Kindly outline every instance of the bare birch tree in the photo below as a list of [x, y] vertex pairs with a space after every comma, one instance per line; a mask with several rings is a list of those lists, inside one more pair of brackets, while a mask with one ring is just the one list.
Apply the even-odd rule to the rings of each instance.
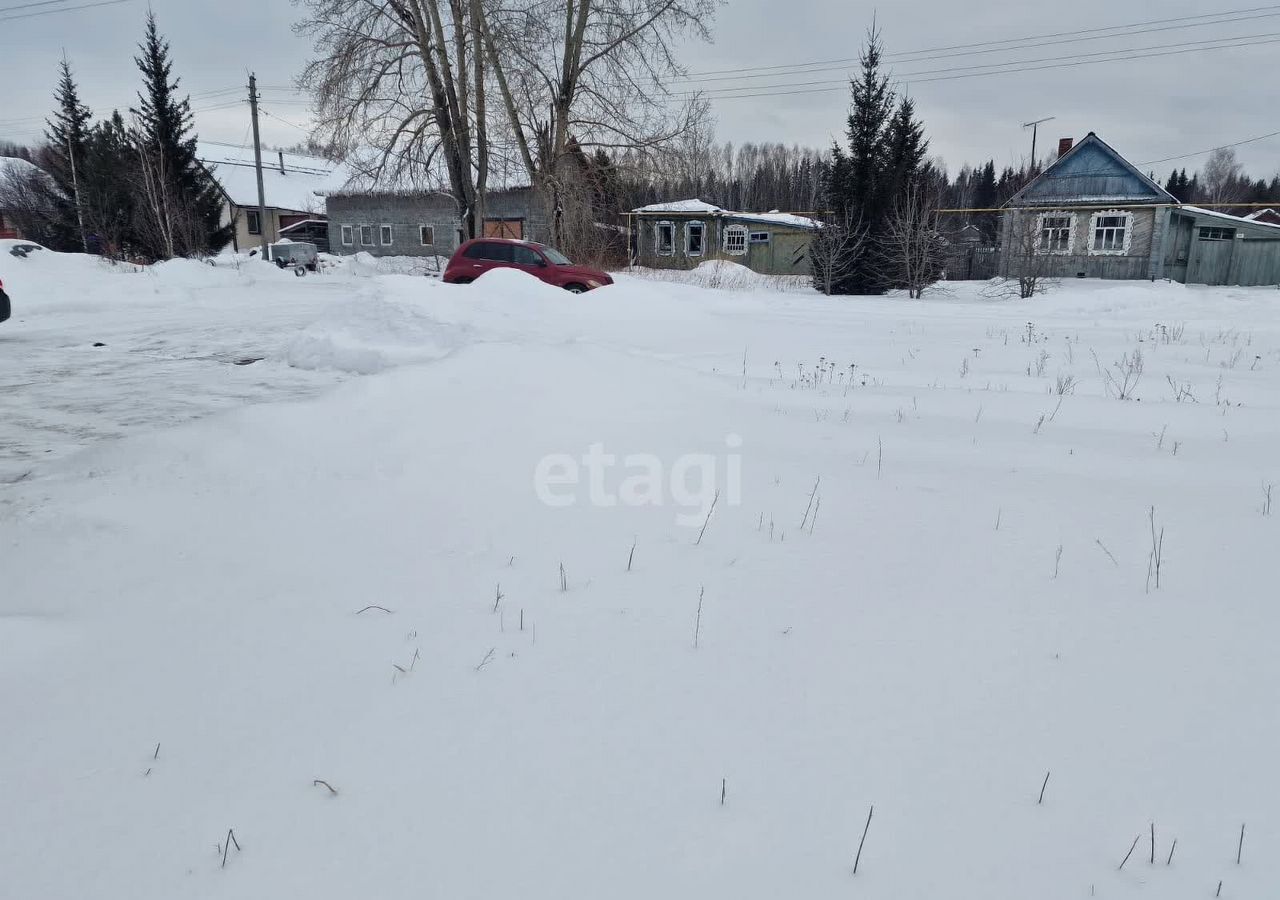
[[675, 41], [689, 37], [709, 39], [708, 25], [718, 4], [715, 0], [508, 0], [484, 4], [479, 18], [487, 59], [500, 95], [512, 141], [528, 177], [549, 208], [553, 241], [563, 245], [567, 236], [575, 181], [581, 177], [581, 155], [596, 150], [651, 150], [668, 145], [707, 116], [707, 105], [694, 94], [677, 97], [666, 86], [683, 71], [674, 54]]
[[938, 196], [922, 179], [914, 179], [898, 196], [885, 223], [885, 234], [881, 242], [887, 280], [892, 285], [905, 288], [911, 299], [919, 299], [928, 288], [938, 281], [944, 265], [945, 241], [940, 231]]
[[316, 94], [317, 137], [350, 151], [363, 147], [374, 148], [374, 158], [353, 161], [369, 180], [424, 186], [443, 172], [449, 189], [459, 206], [459, 217], [468, 236], [477, 234], [483, 219], [483, 203], [490, 167], [486, 63], [479, 36], [483, 0], [300, 0], [310, 14], [296, 29], [314, 39], [317, 54], [306, 66], [300, 80]]
[[1005, 232], [1002, 250], [1001, 277], [993, 281], [988, 291], [990, 296], [1028, 299], [1046, 292], [1055, 282], [1053, 275], [1056, 268], [1054, 257], [1046, 245], [1048, 240], [1042, 232], [1039, 217], [1033, 212], [1015, 211], [1008, 212], [1004, 225]]
[[829, 218], [813, 237], [810, 247], [810, 257], [814, 286], [824, 294], [831, 295], [836, 283], [849, 266], [853, 265], [865, 247], [867, 238], [866, 231], [861, 222], [848, 219], [837, 220]]

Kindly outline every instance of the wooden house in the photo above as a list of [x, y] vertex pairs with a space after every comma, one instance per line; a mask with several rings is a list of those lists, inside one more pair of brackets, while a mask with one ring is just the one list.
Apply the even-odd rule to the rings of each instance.
[[1218, 285], [1264, 285], [1280, 283], [1280, 226], [1180, 204], [1176, 199], [1092, 132], [1076, 145], [1064, 140], [1057, 160], [1006, 203], [1001, 232], [1000, 273], [1010, 278], [1032, 269], [1040, 276], [1061, 278], [1148, 279], [1166, 278], [1186, 283]]
[[813, 236], [822, 226], [815, 219], [776, 211], [765, 213], [732, 212], [695, 199], [650, 205], [633, 210], [630, 216], [630, 252], [633, 265], [662, 269], [691, 269], [706, 261], [720, 259], [736, 262], [762, 274], [777, 275], [807, 275], [811, 273], [809, 251]]

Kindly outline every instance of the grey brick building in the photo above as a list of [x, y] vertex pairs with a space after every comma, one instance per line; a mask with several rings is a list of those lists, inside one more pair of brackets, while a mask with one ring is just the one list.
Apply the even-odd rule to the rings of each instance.
[[[331, 253], [348, 255], [363, 251], [376, 256], [450, 256], [463, 238], [457, 205], [451, 196], [442, 192], [406, 192], [345, 191], [328, 194], [326, 201]], [[543, 241], [550, 237], [546, 215], [529, 187], [492, 191], [486, 195], [483, 235]]]

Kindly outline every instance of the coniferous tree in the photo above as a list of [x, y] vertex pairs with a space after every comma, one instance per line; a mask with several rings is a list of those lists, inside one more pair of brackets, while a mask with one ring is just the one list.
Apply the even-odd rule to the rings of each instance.
[[222, 199], [219, 187], [197, 158], [197, 138], [194, 132], [189, 98], [179, 95], [180, 80], [173, 76], [169, 45], [159, 34], [154, 12], [147, 13], [146, 32], [135, 61], [143, 77], [143, 90], [139, 92], [139, 106], [131, 110], [135, 118], [134, 149], [138, 162], [137, 182], [143, 202], [139, 204], [137, 239], [141, 250], [153, 258], [194, 255], [217, 252], [231, 240], [231, 225], [221, 225]]
[[[995, 209], [999, 204], [995, 166], [994, 161], [990, 159], [977, 174], [973, 196], [973, 207], [980, 209]], [[985, 243], [994, 244], [997, 238], [998, 226], [998, 213], [978, 213], [973, 216], [972, 220], [980, 229]]]
[[45, 237], [55, 249], [65, 251], [84, 251], [86, 242], [82, 224], [82, 209], [79, 204], [79, 181], [85, 167], [92, 112], [80, 99], [77, 86], [69, 63], [64, 57], [59, 66], [60, 77], [55, 96], [57, 105], [52, 118], [46, 122], [46, 145], [38, 163], [52, 181], [52, 190], [48, 199], [53, 211], [49, 232]]
[[[827, 201], [832, 213], [831, 234], [838, 237], [840, 231], [852, 231], [873, 237], [881, 230], [887, 212], [886, 165], [886, 134], [893, 112], [895, 98], [888, 79], [881, 69], [883, 51], [878, 32], [873, 29], [868, 36], [867, 45], [861, 56], [861, 71], [852, 84], [852, 106], [847, 125], [848, 148], [834, 145], [826, 187]], [[861, 242], [861, 251], [835, 266], [822, 266], [826, 270], [835, 269], [824, 278], [833, 294], [876, 294], [885, 290], [881, 261], [872, 241]], [[820, 254], [827, 251], [821, 236], [815, 243], [815, 252]]]
[[113, 111], [111, 118], [98, 123], [91, 132], [87, 141], [85, 173], [81, 185], [81, 194], [90, 251], [117, 257], [128, 255], [137, 242], [133, 232], [136, 215], [133, 180], [131, 176], [135, 166], [136, 155], [120, 111]]

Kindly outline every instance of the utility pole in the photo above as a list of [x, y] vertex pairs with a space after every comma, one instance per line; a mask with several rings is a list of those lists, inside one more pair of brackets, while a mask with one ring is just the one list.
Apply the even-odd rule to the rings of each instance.
[[257, 187], [260, 241], [262, 258], [266, 261], [268, 252], [267, 225], [260, 139], [259, 134], [258, 94], [256, 88], [256, 76], [251, 73], [248, 84], [252, 123], [252, 129]]
[[1030, 127], [1033, 131], [1030, 168], [1034, 172], [1037, 168], [1038, 164], [1036, 155], [1037, 147], [1038, 125], [1054, 120], [1056, 117], [1050, 117], [1022, 124], [1023, 129]]

